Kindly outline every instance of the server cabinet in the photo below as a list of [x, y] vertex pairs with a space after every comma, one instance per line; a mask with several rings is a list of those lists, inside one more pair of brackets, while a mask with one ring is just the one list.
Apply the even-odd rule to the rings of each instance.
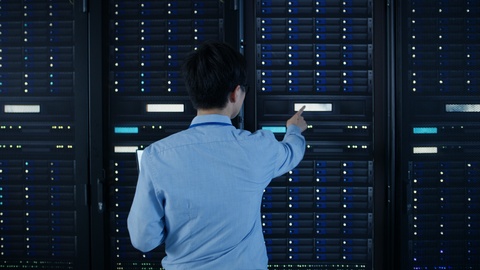
[[400, 147], [399, 159], [400, 163], [398, 185], [400, 228], [397, 227], [400, 237], [396, 239], [402, 248], [397, 259], [399, 269], [476, 269], [480, 264], [480, 232], [479, 228], [480, 198], [479, 158], [480, 134], [480, 103], [479, 88], [480, 65], [478, 52], [480, 39], [479, 22], [480, 3], [476, 1], [417, 1], [412, 0], [399, 2], [397, 12], [399, 47], [397, 87], [398, 105], [400, 109], [398, 118], [401, 137], [396, 139]]
[[47, 1], [0, 1], [0, 223], [0, 269], [89, 269], [89, 218], [87, 196], [87, 121], [88, 117], [87, 68], [87, 52], [86, 48], [87, 26], [86, 16], [80, 2], [51, 0]]
[[196, 111], [191, 104], [179, 71], [184, 56], [205, 40], [224, 40], [224, 4], [220, 1], [138, 1], [110, 0], [108, 7], [108, 92], [107, 149], [105, 154], [107, 173], [106, 185], [108, 190], [106, 209], [108, 217], [107, 245], [109, 269], [131, 269], [160, 268], [164, 252], [163, 246], [144, 254], [133, 248], [128, 235], [126, 220], [132, 202], [138, 174], [135, 150], [142, 149], [151, 143], [188, 127], [191, 121], [196, 115]]
[[[274, 179], [264, 193], [262, 208], [262, 218], [270, 269], [373, 269], [375, 182], [384, 182], [384, 178], [375, 178], [376, 161], [374, 157], [375, 144], [374, 139], [375, 125], [383, 126], [381, 118], [374, 122], [374, 94], [376, 90], [374, 83], [374, 1], [366, 0], [340, 1], [258, 1], [246, 4], [246, 24], [245, 49], [247, 58], [250, 62], [251, 82], [255, 89], [255, 96], [246, 99], [255, 109], [245, 111], [246, 128], [271, 130], [280, 141], [286, 131], [285, 121], [305, 104], [304, 116], [310, 127], [304, 132], [307, 142], [305, 158], [297, 167], [285, 175]], [[381, 197], [377, 204], [384, 203]]]

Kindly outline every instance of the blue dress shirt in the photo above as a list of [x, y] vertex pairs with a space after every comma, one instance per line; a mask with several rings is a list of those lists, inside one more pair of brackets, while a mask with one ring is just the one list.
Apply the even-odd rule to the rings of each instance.
[[303, 157], [305, 149], [305, 140], [299, 127], [290, 124], [282, 142], [277, 141], [272, 132], [261, 130], [253, 133], [235, 128], [227, 116], [217, 115], [202, 115], [194, 118], [189, 129], [177, 133], [152, 144], [144, 150], [135, 195], [128, 218], [128, 229], [133, 246], [146, 253], [165, 242], [166, 255], [162, 262], [162, 266], [167, 269], [209, 270], [222, 269], [267, 269], [268, 261], [262, 230], [260, 211], [263, 191], [273, 178], [281, 175], [296, 167]]

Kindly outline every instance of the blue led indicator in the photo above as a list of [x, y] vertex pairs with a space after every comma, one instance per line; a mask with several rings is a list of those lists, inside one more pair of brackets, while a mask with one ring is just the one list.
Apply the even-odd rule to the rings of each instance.
[[114, 129], [114, 133], [119, 134], [138, 134], [139, 130], [138, 131], [138, 127], [115, 127]]
[[269, 130], [274, 133], [286, 133], [286, 127], [282, 126], [264, 126], [263, 125], [262, 130]]
[[413, 129], [413, 133], [416, 134], [437, 134], [438, 131], [436, 127], [414, 127]]

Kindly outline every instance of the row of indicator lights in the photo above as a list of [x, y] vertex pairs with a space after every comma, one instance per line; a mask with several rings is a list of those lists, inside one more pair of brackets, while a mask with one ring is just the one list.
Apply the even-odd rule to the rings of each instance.
[[[201, 13], [204, 13], [199, 10], [193, 10], [192, 14], [190, 15], [198, 15], [198, 14], [203, 16], [206, 15]], [[169, 15], [177, 15], [175, 14], [176, 12], [176, 11], [168, 10], [167, 13]], [[119, 13], [118, 11], [117, 11], [115, 11], [115, 15], [117, 15], [118, 17]]]
[[[347, 25], [351, 25], [354, 23], [358, 23], [359, 21], [363, 22], [367, 22], [370, 20], [363, 18], [356, 18], [352, 20], [350, 19], [328, 19], [314, 18], [315, 20], [315, 25], [319, 25], [332, 24], [333, 26], [333, 22], [337, 22], [341, 24]], [[306, 21], [310, 22], [312, 18], [304, 19], [306, 18], [299, 18], [297, 19], [291, 18], [284, 20], [288, 25], [298, 25], [301, 19], [304, 25]], [[271, 19], [261, 19], [260, 23], [263, 24], [268, 25], [272, 24], [273, 20]], [[282, 18], [278, 18], [274, 20], [284, 19]], [[313, 20], [312, 23], [313, 25]]]
[[[0, 130], [12, 130], [16, 129], [21, 130], [23, 127], [21, 125], [17, 126], [11, 126], [1, 125], [0, 128]], [[61, 125], [57, 126], [58, 125], [54, 125], [50, 127], [52, 128], [50, 129], [55, 130], [69, 130], [73, 128], [70, 126], [65, 126]]]
[[[327, 71], [315, 71], [315, 72], [311, 70], [299, 70], [305, 74], [307, 73], [304, 71], [310, 72], [310, 73], [312, 76], [302, 76], [305, 77], [313, 77], [314, 73], [314, 77], [319, 77], [323, 78], [324, 77], [328, 77], [326, 74]], [[338, 74], [342, 76], [343, 77], [355, 77], [353, 76], [355, 75], [350, 72], [342, 71], [338, 71]], [[300, 76], [297, 74], [298, 72], [293, 71], [288, 71], [287, 74], [288, 77], [303, 77], [301, 76]], [[265, 76], [269, 77], [268, 72], [266, 71], [262, 71], [261, 74], [261, 76]]]
[[[444, 11], [444, 9], [442, 8], [438, 8], [437, 10], [439, 14], [442, 14]], [[465, 11], [466, 13], [470, 13], [472, 11], [468, 8], [466, 8]], [[414, 14], [418, 12], [417, 11], [416, 9], [412, 9], [411, 12], [412, 13]], [[468, 1], [467, 2], [468, 4]]]
[[[20, 144], [14, 145], [12, 144], [0, 144], [0, 149], [21, 149], [24, 147]], [[72, 149], [74, 148], [73, 145], [66, 145], [58, 144], [54, 146], [56, 147], [54, 148], [59, 149]]]
[[[343, 40], [350, 40], [354, 38], [354, 36], [350, 35], [342, 35], [341, 38]], [[327, 36], [325, 35], [316, 35], [315, 38], [317, 40], [322, 40], [326, 39]], [[272, 38], [270, 36], [262, 35], [261, 38], [263, 40], [271, 40]], [[295, 37], [290, 35], [289, 34], [289, 39], [293, 39]]]
[[[325, 220], [324, 214], [319, 214], [309, 213], [307, 214], [311, 214], [312, 218], [315, 217], [316, 220]], [[340, 219], [346, 220], [350, 220], [353, 218], [349, 215], [341, 214], [339, 212], [338, 217]], [[299, 214], [298, 213], [293, 215], [289, 214], [288, 217], [290, 219], [296, 219], [295, 216]], [[269, 219], [269, 215], [263, 214], [262, 215], [262, 219]], [[335, 218], [334, 220], [336, 220]]]
[[[355, 4], [361, 3], [366, 5], [367, 1], [363, 0], [354, 0], [334, 1], [322, 0], [318, 0], [313, 4], [316, 6], [324, 6], [328, 4], [329, 3], [334, 3], [335, 1], [336, 5], [340, 4], [344, 6], [349, 6]], [[311, 1], [307, 1], [304, 3], [308, 3], [308, 5], [303, 4], [304, 2], [299, 0], [295, 1], [289, 1], [285, 3], [289, 6], [295, 6], [310, 7], [312, 2]], [[268, 6], [272, 4], [277, 3], [277, 1], [271, 0], [262, 0], [261, 2], [262, 6]]]
[[[353, 60], [349, 61], [341, 61], [341, 65], [344, 66], [351, 66], [355, 63], [354, 61], [356, 60]], [[321, 60], [323, 61], [315, 61], [314, 65], [317, 66], [322, 66], [320, 67], [326, 66], [327, 61]], [[298, 66], [298, 65], [297, 61], [287, 61], [287, 65], [290, 66]], [[261, 61], [261, 65], [264, 66], [270, 66], [271, 64], [271, 60], [265, 61]]]
[[[299, 33], [297, 29], [290, 27], [288, 27], [287, 30], [288, 32]], [[261, 32], [270, 33], [272, 33], [272, 31], [270, 31], [270, 29], [263, 27], [259, 30], [261, 30]], [[348, 27], [343, 27], [341, 31], [342, 32], [351, 32], [351, 29], [347, 28]], [[316, 31], [314, 32], [325, 32], [323, 28], [316, 28]], [[306, 32], [301, 32], [304, 33], [310, 33], [310, 31], [304, 31]], [[262, 24], [264, 24], [267, 22], [263, 21], [262, 20]]]
[[[296, 85], [298, 84], [295, 80], [289, 79], [287, 82], [286, 80], [287, 84], [292, 84]], [[343, 80], [342, 83], [345, 84], [353, 84], [347, 80]], [[262, 84], [267, 84], [267, 80], [263, 79], [261, 81]], [[262, 90], [265, 90], [263, 87]], [[317, 82], [319, 82], [318, 79]], [[323, 84], [325, 83], [320, 83]]]
[[[341, 11], [341, 13], [346, 14], [350, 14], [354, 13], [355, 9], [353, 8], [343, 8]], [[297, 9], [295, 8], [286, 8], [286, 12], [289, 14], [297, 14], [299, 13]], [[316, 8], [315, 11], [316, 14], [323, 14], [327, 13], [327, 9], [321, 8]], [[261, 12], [264, 14], [268, 15], [270, 12], [271, 11], [267, 8], [262, 8]], [[338, 12], [337, 14], [339, 14]]]
[[[474, 168], [479, 166], [477, 164], [468, 162], [466, 165], [468, 168], [472, 168], [472, 167]], [[438, 166], [443, 167], [441, 168], [449, 166], [448, 162], [445, 163], [441, 162], [440, 162]], [[457, 169], [463, 168], [463, 163], [462, 161], [462, 166], [457, 166]], [[442, 172], [440, 169], [439, 174], [443, 174], [443, 170]]]
[[[313, 222], [313, 220], [296, 220], [293, 222], [288, 222], [285, 220], [276, 220], [278, 221], [282, 221], [286, 222], [283, 224], [289, 226], [287, 227], [292, 227], [296, 228], [300, 225], [295, 222], [302, 221], [308, 221]], [[343, 222], [341, 226], [344, 227], [353, 227], [351, 223], [349, 223]], [[262, 225], [262, 227], [270, 227], [269, 224], [270, 226], [269, 222], [263, 222]], [[323, 224], [323, 222], [315, 224], [319, 227], [328, 227]], [[307, 227], [311, 227], [309, 226], [304, 226]], [[364, 222], [368, 223], [367, 221]]]

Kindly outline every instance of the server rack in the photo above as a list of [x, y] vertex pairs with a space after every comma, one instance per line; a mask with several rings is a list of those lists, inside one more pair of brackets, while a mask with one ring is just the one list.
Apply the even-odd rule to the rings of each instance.
[[[383, 182], [381, 169], [375, 174], [375, 166], [382, 166], [382, 156], [373, 154], [375, 132], [378, 144], [386, 134], [378, 131], [378, 127], [385, 126], [380, 116], [374, 124], [374, 76], [373, 1], [258, 1], [247, 3], [245, 13], [254, 15], [253, 19], [246, 15], [245, 50], [251, 73], [250, 80], [254, 87], [256, 95], [248, 97], [246, 107], [250, 105], [253, 110], [245, 110], [245, 125], [248, 130], [267, 129], [275, 133], [280, 140], [284, 135], [286, 119], [302, 106], [306, 104], [305, 118], [310, 125], [308, 130], [304, 132], [307, 142], [306, 156], [299, 166], [285, 175], [273, 180], [270, 186], [265, 190], [262, 207], [263, 226], [271, 269], [347, 269], [374, 268], [374, 207], [375, 182]], [[378, 105], [382, 103], [384, 96], [379, 95]], [[378, 205], [385, 202], [380, 195]], [[377, 66], [380, 70], [383, 63], [378, 61]]]
[[400, 204], [398, 204], [402, 227], [398, 241], [402, 247], [398, 261], [399, 269], [476, 269], [480, 265], [479, 254], [480, 246], [479, 215], [480, 211], [479, 144], [479, 115], [480, 111], [479, 84], [480, 67], [478, 55], [480, 36], [478, 15], [480, 11], [480, 4], [475, 1], [417, 1], [411, 0], [398, 3], [397, 13], [399, 28], [398, 35], [400, 51], [397, 94], [400, 111], [398, 119], [401, 137], [398, 141], [400, 146], [399, 160], [401, 161], [398, 183]]
[[79, 4], [67, 1], [0, 1], [0, 192], [0, 268], [5, 269], [27, 268], [32, 269], [89, 269], [88, 249], [90, 245], [88, 223], [89, 219], [87, 195], [87, 140], [88, 98], [87, 91], [86, 40], [87, 32], [86, 15]]
[[205, 40], [224, 40], [224, 4], [220, 1], [128, 1], [110, 0], [108, 8], [108, 20], [109, 38], [106, 42], [108, 46], [108, 105], [106, 165], [107, 171], [106, 188], [108, 193], [106, 209], [109, 220], [107, 249], [109, 254], [108, 269], [161, 268], [161, 259], [165, 255], [163, 246], [144, 254], [134, 249], [130, 242], [126, 225], [126, 221], [135, 190], [138, 172], [135, 150], [142, 149], [151, 143], [188, 127], [196, 112], [191, 104], [179, 71], [183, 57]]

